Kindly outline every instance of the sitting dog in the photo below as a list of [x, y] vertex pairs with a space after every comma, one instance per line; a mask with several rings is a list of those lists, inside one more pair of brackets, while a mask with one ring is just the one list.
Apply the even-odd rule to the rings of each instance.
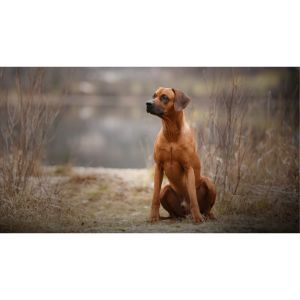
[[[208, 178], [200, 175], [201, 168], [196, 145], [195, 139], [189, 126], [185, 120], [183, 109], [185, 109], [190, 102], [190, 98], [181, 91], [171, 88], [166, 88], [160, 87], [154, 94], [152, 100], [146, 102], [146, 109], [148, 113], [158, 116], [162, 119], [162, 127], [156, 139], [154, 147], [155, 172], [154, 179], [154, 191], [151, 208], [150, 221], [155, 222], [160, 219], [159, 212], [160, 203], [166, 211], [167, 210], [171, 218], [181, 218], [191, 214], [192, 218], [195, 223], [200, 223], [207, 219], [214, 219], [214, 215], [211, 211], [216, 199], [216, 189], [214, 183]], [[161, 186], [164, 173], [167, 177], [170, 183], [161, 190]]]

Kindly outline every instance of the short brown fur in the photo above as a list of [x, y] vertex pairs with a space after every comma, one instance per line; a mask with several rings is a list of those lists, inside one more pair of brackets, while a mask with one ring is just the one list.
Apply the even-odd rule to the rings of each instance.
[[[162, 120], [162, 127], [157, 136], [154, 147], [155, 172], [154, 179], [154, 190], [151, 208], [150, 221], [153, 222], [160, 220], [159, 211], [160, 203], [169, 213], [171, 218], [176, 217], [184, 217], [190, 213], [194, 222], [198, 223], [202, 222], [206, 219], [215, 219], [211, 211], [216, 199], [216, 189], [214, 184], [209, 178], [201, 176], [201, 166], [197, 151], [197, 147], [195, 139], [189, 126], [185, 120], [183, 109], [187, 106], [190, 101], [189, 97], [177, 89], [159, 87], [153, 96], [153, 100], [147, 102], [147, 112], [159, 116]], [[161, 189], [163, 174], [167, 176], [170, 184]]]

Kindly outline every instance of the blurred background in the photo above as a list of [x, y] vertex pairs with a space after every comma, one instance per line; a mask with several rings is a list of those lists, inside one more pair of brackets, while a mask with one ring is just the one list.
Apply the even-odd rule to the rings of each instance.
[[[52, 130], [51, 139], [47, 146], [44, 162], [49, 165], [65, 164], [69, 163], [73, 165], [84, 166], [120, 168], [143, 168], [152, 164], [152, 149], [155, 137], [161, 125], [161, 121], [157, 117], [147, 114], [145, 110], [145, 103], [159, 86], [172, 87], [183, 90], [191, 97], [192, 102], [186, 111], [191, 123], [198, 131], [201, 145], [201, 135], [205, 132], [212, 105], [217, 97], [231, 88], [233, 78], [237, 78], [239, 86], [248, 100], [246, 127], [251, 128], [252, 136], [257, 137], [252, 141], [257, 144], [260, 138], [264, 137], [269, 127], [276, 126], [287, 128], [291, 143], [298, 145], [299, 141], [299, 68], [175, 68], [152, 68], [43, 68], [44, 76], [43, 82], [44, 96], [47, 102], [60, 107], [60, 112]], [[13, 95], [15, 87], [15, 77], [17, 71], [25, 84], [30, 73], [34, 72], [36, 68], [1, 68], [2, 78], [1, 87]]]
[[[0, 231], [21, 231], [113, 232], [122, 230], [145, 232], [153, 230], [145, 222], [153, 189], [153, 145], [162, 121], [157, 117], [146, 113], [145, 103], [159, 86], [172, 87], [183, 91], [193, 99], [185, 111], [188, 122], [195, 132], [201, 163], [201, 174], [210, 177], [217, 186], [217, 200], [214, 210], [221, 216], [227, 225], [208, 225], [207, 231], [232, 232], [299, 232], [299, 68], [1, 68], [0, 76]], [[174, 230], [191, 232], [187, 221]], [[158, 231], [162, 232], [175, 229], [165, 223]]]

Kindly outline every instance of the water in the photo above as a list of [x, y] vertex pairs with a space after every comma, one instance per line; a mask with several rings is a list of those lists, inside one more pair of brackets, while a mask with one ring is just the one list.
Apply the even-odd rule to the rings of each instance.
[[151, 163], [152, 155], [152, 149], [155, 137], [161, 125], [161, 121], [157, 118], [146, 113], [145, 108], [145, 101], [139, 101], [138, 105], [130, 103], [137, 101], [130, 101], [128, 105], [123, 104], [101, 105], [65, 105], [60, 116], [55, 125], [54, 136], [47, 148], [46, 155], [46, 163], [51, 164], [64, 164], [70, 162], [75, 165], [86, 166], [98, 166], [118, 168], [142, 168]]

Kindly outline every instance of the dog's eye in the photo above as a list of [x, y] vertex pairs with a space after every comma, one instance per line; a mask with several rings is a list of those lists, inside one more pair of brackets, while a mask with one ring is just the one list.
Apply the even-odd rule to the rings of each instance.
[[157, 93], [153, 94], [152, 98], [154, 98], [152, 99], [156, 98], [157, 95], [155, 94]]
[[169, 99], [168, 98], [166, 95], [162, 95], [160, 98], [160, 99], [163, 103], [167, 103]]

